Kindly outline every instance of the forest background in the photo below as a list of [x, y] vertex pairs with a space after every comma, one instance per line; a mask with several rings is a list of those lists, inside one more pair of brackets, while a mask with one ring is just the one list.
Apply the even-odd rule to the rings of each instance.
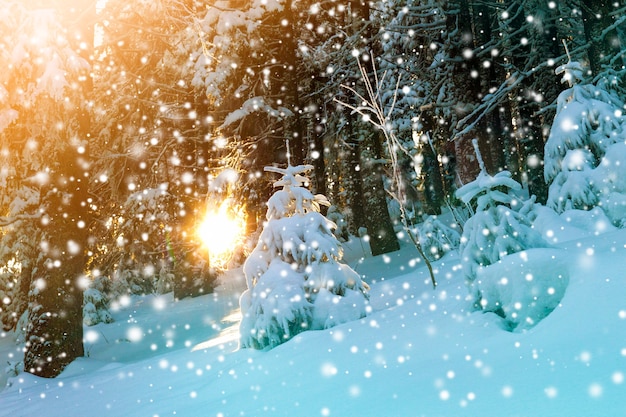
[[[550, 176], [544, 176], [544, 147], [557, 111], [557, 97], [565, 88], [556, 69], [571, 61], [583, 64], [574, 82], [600, 86], [623, 101], [626, 93], [618, 81], [625, 78], [626, 8], [623, 2], [518, 0], [490, 1], [352, 1], [236, 0], [207, 3], [192, 0], [128, 1], [0, 1], [0, 54], [6, 65], [0, 77], [0, 316], [4, 330], [25, 329], [25, 370], [40, 376], [57, 376], [71, 360], [82, 355], [83, 293], [94, 287], [105, 294], [142, 293], [171, 288], [178, 299], [210, 291], [216, 268], [194, 233], [207, 207], [228, 201], [228, 211], [246, 217], [248, 237], [260, 231], [272, 182], [262, 174], [264, 165], [313, 165], [311, 189], [327, 196], [333, 205], [326, 214], [339, 225], [338, 236], [368, 234], [373, 255], [390, 252], [399, 248], [394, 228], [403, 212], [408, 222], [420, 223], [425, 215], [438, 215], [443, 207], [459, 214], [459, 226], [463, 227], [465, 205], [454, 197], [455, 190], [477, 178], [480, 168], [472, 141], [477, 140], [486, 171], [493, 175], [505, 170], [541, 203], [549, 203]], [[381, 130], [353, 109], [362, 106], [357, 94], [367, 95], [368, 80], [385, 114]], [[551, 204], [555, 210], [590, 208], [585, 200], [568, 207]], [[602, 155], [582, 144], [597, 164]], [[223, 171], [237, 174], [224, 180]], [[389, 131], [398, 141], [388, 143]]]

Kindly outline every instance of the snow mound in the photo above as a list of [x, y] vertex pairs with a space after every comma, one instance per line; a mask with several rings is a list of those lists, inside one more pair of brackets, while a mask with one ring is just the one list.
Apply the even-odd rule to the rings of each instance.
[[506, 256], [494, 264], [478, 268], [476, 280], [471, 284], [480, 296], [479, 304], [483, 311], [493, 312], [502, 317], [505, 329], [513, 331], [521, 331], [529, 329], [546, 317], [558, 306], [566, 291], [569, 281], [568, 261], [565, 257], [566, 251], [559, 249], [543, 249], [530, 249]]

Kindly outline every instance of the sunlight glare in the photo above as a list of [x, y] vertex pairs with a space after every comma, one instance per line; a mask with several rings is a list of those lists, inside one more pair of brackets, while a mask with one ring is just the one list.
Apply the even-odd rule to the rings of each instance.
[[243, 234], [245, 225], [243, 217], [231, 214], [232, 210], [229, 206], [228, 201], [224, 201], [218, 208], [213, 210], [208, 209], [203, 220], [198, 227], [197, 233], [203, 245], [208, 251], [212, 264], [219, 263], [224, 263], [232, 254], [234, 250], [239, 243]]

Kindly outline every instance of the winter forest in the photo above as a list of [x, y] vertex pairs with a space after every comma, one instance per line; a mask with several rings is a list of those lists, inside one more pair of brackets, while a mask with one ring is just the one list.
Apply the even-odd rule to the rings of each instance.
[[[626, 4], [621, 0], [346, 0], [0, 0], [0, 332], [0, 416], [57, 415], [166, 415], [439, 416], [626, 415], [626, 403], [619, 393], [626, 370], [626, 141]], [[156, 383], [142, 373], [156, 369], [177, 376], [140, 405], [143, 388], [125, 385], [133, 375], [145, 385]], [[549, 368], [516, 384], [502, 381], [507, 365], [520, 374], [541, 365]], [[279, 405], [282, 389], [328, 398], [328, 403], [301, 395], [293, 406]], [[105, 377], [99, 395], [83, 390]], [[527, 409], [538, 381], [541, 400]], [[599, 400], [600, 413], [592, 413], [584, 401]], [[577, 370], [605, 375], [578, 379]], [[557, 353], [543, 362], [536, 358], [552, 349]], [[216, 394], [201, 395], [211, 380]], [[379, 403], [373, 385], [385, 386]], [[558, 386], [579, 379], [577, 389]]]

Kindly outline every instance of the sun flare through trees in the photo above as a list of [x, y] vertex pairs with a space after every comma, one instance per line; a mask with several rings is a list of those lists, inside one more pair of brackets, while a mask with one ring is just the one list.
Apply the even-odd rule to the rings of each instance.
[[533, 415], [626, 415], [625, 275], [626, 227], [626, 1], [553, 0], [0, 0], [0, 417], [22, 415], [172, 415], [192, 417], [210, 412], [216, 415], [362, 416], [502, 415], [502, 410]]
[[208, 207], [197, 229], [197, 233], [202, 243], [203, 248], [207, 251], [211, 266], [216, 267], [222, 267], [226, 265], [236, 250], [238, 246], [242, 244], [245, 228], [245, 219], [243, 210], [239, 210], [232, 206], [233, 202], [227, 199], [220, 204], [216, 208]]

